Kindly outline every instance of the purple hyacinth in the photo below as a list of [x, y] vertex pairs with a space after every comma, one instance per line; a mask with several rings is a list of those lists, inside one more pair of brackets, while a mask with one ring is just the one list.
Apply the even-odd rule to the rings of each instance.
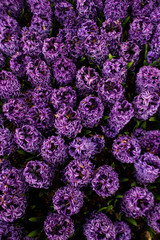
[[15, 221], [17, 219], [21, 218], [25, 213], [25, 212], [27, 205], [27, 201], [26, 196], [23, 195], [21, 196], [6, 194], [2, 195], [0, 195], [0, 206], [1, 210], [0, 215], [0, 221], [10, 222], [11, 223]]
[[34, 60], [29, 62], [26, 67], [26, 73], [28, 77], [28, 81], [31, 82], [32, 86], [37, 86], [41, 85], [43, 87], [49, 87], [47, 86], [51, 85], [51, 72], [49, 68], [45, 62], [39, 58], [38, 58]]
[[29, 161], [24, 169], [23, 174], [25, 178], [25, 180], [29, 185], [30, 187], [39, 188], [45, 188], [45, 189], [49, 188], [52, 184], [54, 174], [53, 167], [52, 169], [49, 165], [42, 161], [35, 160], [33, 161]]
[[143, 184], [153, 183], [160, 175], [160, 158], [151, 153], [143, 153], [145, 154], [141, 155], [139, 159], [138, 158], [134, 165], [136, 170], [136, 171], [135, 175], [138, 183]]
[[116, 59], [112, 58], [111, 61], [107, 60], [106, 61], [103, 65], [102, 74], [105, 78], [116, 77], [118, 80], [119, 78], [120, 83], [122, 84], [126, 82], [126, 77], [127, 71], [126, 67], [127, 63], [124, 61], [122, 57], [120, 59]]
[[117, 50], [118, 50], [118, 46], [120, 43], [122, 39], [122, 28], [121, 23], [118, 19], [117, 21], [111, 19], [107, 19], [104, 23], [103, 21], [102, 27], [100, 29], [101, 34], [105, 39], [108, 46], [109, 51], [112, 55], [116, 54]]
[[19, 240], [24, 239], [23, 236], [22, 228], [20, 227], [16, 227], [16, 225], [8, 223], [1, 221], [0, 222], [0, 239], [5, 239], [9, 240], [10, 239], [15, 240]]
[[94, 35], [95, 37], [98, 33], [98, 27], [95, 21], [89, 19], [87, 20], [82, 22], [80, 27], [77, 32], [78, 37], [83, 41], [85, 41], [87, 37]]
[[54, 209], [60, 214], [62, 214], [66, 216], [70, 216], [79, 212], [82, 207], [84, 202], [83, 198], [83, 194], [79, 189], [70, 187], [60, 187], [55, 193], [52, 200], [53, 200]]
[[76, 35], [71, 38], [66, 39], [67, 52], [68, 52], [70, 57], [71, 57], [74, 62], [78, 62], [76, 61], [80, 59], [78, 58], [82, 58], [84, 53], [83, 46], [83, 41]]
[[143, 150], [147, 151], [156, 155], [160, 154], [160, 132], [159, 130], [155, 130], [145, 131], [141, 129], [136, 129], [134, 133], [133, 134], [138, 140]]
[[17, 128], [15, 131], [15, 140], [18, 146], [22, 148], [24, 151], [29, 152], [36, 152], [34, 153], [40, 152], [40, 148], [42, 143], [42, 140], [43, 138], [41, 134], [34, 126], [28, 125], [23, 125], [21, 128]]
[[79, 159], [81, 160], [85, 158], [87, 159], [95, 157], [94, 156], [97, 152], [97, 143], [96, 143], [90, 138], [86, 138], [84, 135], [82, 138], [80, 137], [75, 138], [69, 145], [69, 154], [75, 159]]
[[73, 138], [77, 136], [77, 134], [81, 132], [82, 128], [81, 120], [79, 110], [75, 111], [69, 106], [63, 105], [63, 107], [59, 109], [57, 113], [55, 115], [55, 124], [54, 124], [56, 129], [57, 129], [58, 134], [65, 136], [69, 138]]
[[105, 40], [102, 35], [92, 35], [88, 37], [87, 38], [84, 43], [84, 45], [85, 53], [87, 57], [89, 62], [94, 62], [94, 63], [99, 65], [100, 67], [104, 63], [107, 58], [109, 54], [109, 51]]
[[43, 87], [39, 86], [39, 87], [34, 88], [32, 92], [30, 93], [32, 93], [31, 100], [34, 105], [37, 106], [41, 107], [41, 108], [49, 106], [50, 102], [51, 94], [53, 89], [51, 87], [47, 86], [48, 87]]
[[160, 219], [160, 203], [156, 203], [154, 207], [150, 210], [147, 216], [147, 221], [149, 226], [154, 229], [155, 232], [160, 233], [160, 223], [159, 225]]
[[115, 126], [117, 125], [111, 125], [111, 126], [107, 123], [104, 127], [102, 124], [101, 129], [102, 127], [102, 132], [104, 133], [107, 138], [113, 138], [117, 136], [120, 130]]
[[50, 2], [49, 0], [27, 0], [27, 4], [29, 5], [31, 11], [34, 15], [37, 14], [41, 14], [43, 16], [52, 16], [52, 11], [51, 7]]
[[118, 190], [119, 186], [119, 182], [118, 175], [111, 166], [105, 165], [98, 168], [93, 176], [91, 183], [92, 184], [92, 188], [97, 194], [103, 198], [104, 198], [108, 197], [112, 195]]
[[128, 217], [136, 218], [146, 216], [149, 210], [153, 207], [154, 203], [154, 198], [152, 193], [147, 190], [149, 189], [138, 187], [132, 187], [130, 190], [124, 193], [120, 206], [121, 208], [121, 212], [126, 214], [125, 215]]
[[134, 114], [135, 118], [139, 119], [140, 120], [145, 120], [149, 119], [152, 115], [156, 113], [159, 107], [160, 103], [160, 98], [158, 94], [154, 92], [151, 92], [147, 90], [145, 91], [140, 93], [139, 95], [135, 96], [132, 102], [134, 110]]
[[25, 27], [24, 28], [22, 31], [22, 36], [21, 40], [23, 52], [25, 55], [29, 55], [31, 57], [40, 57], [42, 54], [42, 50], [43, 42], [41, 36], [37, 34], [37, 33], [30, 30]]
[[80, 113], [80, 116], [82, 121], [82, 125], [85, 127], [89, 128], [93, 128], [95, 126], [93, 125], [99, 124], [101, 118], [103, 117], [104, 107], [101, 101], [98, 97], [94, 97], [91, 95], [88, 96], [82, 100], [80, 102], [78, 109]]
[[5, 64], [5, 58], [2, 52], [0, 50], [0, 68], [4, 68]]
[[85, 96], [86, 94], [90, 94], [95, 92], [97, 89], [97, 85], [100, 79], [99, 75], [95, 70], [94, 68], [90, 68], [83, 66], [82, 68], [77, 71], [76, 78], [76, 88], [80, 96]]
[[139, 143], [136, 138], [131, 137], [127, 135], [122, 135], [124, 136], [120, 136], [114, 140], [112, 147], [112, 152], [115, 158], [119, 161], [123, 163], [133, 163], [140, 157], [141, 151], [141, 147]]
[[63, 56], [67, 56], [68, 54], [66, 50], [66, 47], [64, 43], [57, 40], [55, 39], [57, 38], [52, 37], [50, 38], [46, 38], [44, 41], [42, 51], [45, 59], [48, 65], [49, 64], [53, 64], [58, 58]]
[[120, 102], [117, 101], [111, 110], [109, 116], [108, 123], [110, 127], [114, 126], [119, 130], [123, 129], [125, 125], [129, 122], [134, 115], [134, 110], [131, 103], [130, 103], [126, 100], [124, 100]]
[[3, 112], [7, 119], [13, 123], [15, 125], [19, 127], [20, 126], [24, 123], [27, 112], [28, 114], [29, 108], [29, 107], [23, 98], [17, 98], [13, 99], [11, 98], [6, 102], [4, 103], [3, 108]]
[[22, 52], [16, 52], [16, 54], [11, 57], [10, 62], [10, 68], [15, 75], [22, 78], [23, 76], [24, 78], [26, 70], [25, 67], [26, 63], [26, 59]]
[[46, 218], [44, 222], [44, 229], [45, 233], [47, 236], [49, 240], [58, 239], [56, 240], [60, 239], [67, 240], [74, 232], [75, 231], [74, 224], [73, 220], [68, 216], [65, 216], [61, 214], [56, 213], [52, 213], [50, 212]]
[[114, 224], [116, 233], [116, 240], [130, 240], [131, 238], [131, 230], [129, 226], [126, 222], [122, 221], [118, 222], [120, 221], [116, 221]]
[[157, 50], [151, 50], [149, 51], [148, 51], [146, 59], [147, 59], [147, 63], [150, 64], [151, 64], [156, 61], [158, 62], [159, 56], [159, 54], [155, 51]]
[[155, 25], [158, 24], [159, 24], [160, 20], [160, 6], [158, 6], [155, 8], [154, 9], [151, 13], [150, 16], [151, 22], [155, 24]]
[[95, 143], [96, 144], [95, 151], [96, 153], [100, 153], [105, 146], [105, 140], [103, 135], [96, 134], [92, 136], [91, 137], [91, 141]]
[[1, 0], [1, 4], [0, 2], [1, 6], [0, 7], [6, 10], [6, 14], [11, 13], [9, 14], [15, 18], [21, 17], [20, 16], [24, 7], [24, 0]]
[[12, 167], [12, 166], [9, 160], [7, 159], [3, 159], [5, 158], [1, 159], [0, 160], [0, 176], [3, 170], [4, 171], [6, 169], [11, 169]]
[[136, 17], [140, 17], [144, 16], [146, 17], [150, 17], [150, 15], [155, 8], [156, 0], [136, 0], [132, 1], [132, 14], [134, 18]]
[[53, 89], [51, 96], [51, 103], [55, 110], [57, 110], [64, 104], [73, 108], [74, 107], [76, 106], [76, 102], [77, 98], [75, 90], [73, 90], [73, 88], [69, 86], [65, 86], [67, 87], [62, 87], [58, 89]]
[[145, 46], [144, 45], [148, 43], [152, 35], [153, 31], [153, 25], [149, 20], [148, 18], [135, 18], [131, 24], [130, 22], [129, 37], [129, 41], [136, 43], [141, 49]]
[[138, 62], [140, 54], [140, 49], [138, 45], [132, 42], [128, 41], [129, 42], [124, 42], [120, 43], [119, 56], [123, 58], [126, 63], [134, 62], [133, 63], [131, 67], [130, 70], [134, 70], [134, 69]]
[[90, 216], [90, 217], [86, 219], [86, 223], [83, 226], [83, 232], [87, 239], [88, 240], [100, 239], [111, 240], [111, 239], [114, 240], [116, 239], [116, 236], [115, 227], [111, 220], [103, 213], [101, 212], [95, 213], [94, 211]]
[[95, 6], [94, 0], [89, 1], [85, 0], [77, 0], [76, 7], [77, 12], [79, 16], [80, 17], [84, 19], [86, 18], [87, 19], [96, 19], [97, 13], [96, 4]]
[[63, 175], [62, 177], [63, 181], [68, 183], [69, 184], [73, 187], [80, 188], [88, 185], [91, 181], [92, 176], [94, 171], [94, 166], [89, 160], [85, 159], [81, 160], [73, 160], [67, 165], [63, 171]]
[[155, 92], [159, 93], [160, 89], [160, 70], [157, 68], [150, 66], [144, 66], [140, 68], [138, 74], [137, 72], [136, 81], [136, 92], [139, 93], [146, 90]]
[[68, 156], [67, 149], [67, 145], [66, 147], [65, 142], [61, 137], [57, 136], [51, 136], [44, 140], [41, 149], [41, 154], [44, 160], [48, 163], [54, 166], [55, 165], [60, 165], [64, 164], [65, 161]]
[[127, 12], [129, 5], [128, 0], [120, 0], [122, 1], [116, 0], [111, 0], [109, 1], [105, 0], [104, 7], [104, 13], [106, 20], [109, 18], [115, 20], [119, 19], [118, 20], [122, 19], [123, 20], [127, 17], [128, 13]]
[[98, 86], [98, 95], [99, 97], [102, 101], [104, 105], [104, 106], [111, 107], [115, 104], [115, 102], [124, 98], [124, 91], [125, 91], [120, 82], [118, 78], [116, 77], [112, 77], [108, 78], [103, 78], [99, 81]]
[[76, 17], [76, 13], [75, 12], [72, 4], [64, 0], [64, 1], [59, 2], [61, 3], [56, 3], [55, 5], [55, 9], [54, 13], [56, 18], [60, 24], [66, 26], [67, 28], [67, 25], [72, 23]]
[[11, 153], [15, 151], [16, 147], [16, 146], [13, 135], [8, 128], [0, 128], [0, 156], [6, 155], [10, 155]]
[[54, 62], [53, 66], [53, 70], [54, 76], [58, 85], [60, 86], [64, 86], [69, 85], [72, 83], [74, 78], [75, 78], [76, 72], [76, 66], [71, 59], [64, 57], [62, 58], [58, 58], [57, 61]]
[[13, 97], [18, 97], [20, 94], [20, 90], [21, 86], [18, 80], [15, 75], [14, 76], [11, 72], [3, 70], [0, 73], [0, 93], [1, 99], [7, 100]]
[[17, 169], [14, 167], [10, 168], [10, 165], [8, 169], [8, 166], [6, 169], [2, 169], [0, 176], [0, 191], [4, 194], [10, 194], [18, 196], [24, 195], [23, 194], [28, 191], [28, 185], [25, 181], [25, 179], [23, 175], [23, 169]]

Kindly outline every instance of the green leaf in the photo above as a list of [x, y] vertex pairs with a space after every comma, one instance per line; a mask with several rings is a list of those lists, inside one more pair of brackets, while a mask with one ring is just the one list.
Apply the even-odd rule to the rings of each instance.
[[156, 233], [152, 228], [148, 226], [148, 231], [150, 232], [151, 236], [151, 238], [154, 238], [156, 234]]
[[111, 165], [111, 167], [115, 168], [115, 164], [114, 161]]
[[148, 120], [151, 122], [153, 122], [158, 121], [156, 117], [152, 117]]
[[84, 57], [79, 61], [81, 62], [85, 61], [86, 58]]
[[126, 182], [130, 180], [127, 178], [122, 178], [121, 177], [120, 182]]
[[109, 116], [103, 116], [103, 120], [105, 120], [109, 119]]
[[34, 230], [27, 235], [27, 237], [33, 237], [37, 236], [38, 232], [39, 234], [41, 230], [41, 228], [37, 228], [39, 229]]
[[126, 67], [127, 70], [129, 70], [133, 64], [135, 62], [133, 61], [131, 62], [129, 62]]
[[21, 19], [23, 17], [25, 12], [24, 8], [23, 7], [20, 17]]
[[148, 44], [146, 44], [145, 47], [145, 51], [144, 58], [146, 59], [148, 51]]
[[137, 220], [135, 220], [132, 218], [130, 218], [124, 217], [125, 220], [135, 226], [138, 227], [138, 225], [136, 221]]
[[109, 205], [111, 206], [104, 207], [98, 210], [98, 212], [102, 211], [106, 211], [104, 212], [106, 213], [112, 210], [113, 209], [113, 205]]
[[44, 216], [40, 216], [42, 217], [33, 217], [29, 218], [29, 221], [32, 222], [39, 222], [44, 219]]
[[20, 150], [17, 150], [18, 153], [22, 155], [26, 155], [26, 152], [22, 150], [18, 149]]
[[117, 195], [116, 198], [123, 198], [123, 195]]
[[124, 27], [130, 19], [130, 16], [129, 16], [123, 21], [122, 26]]
[[132, 187], [136, 186], [136, 182], [134, 182], [131, 184], [131, 188]]
[[108, 61], [109, 60], [110, 62], [113, 57], [112, 54], [109, 53]]
[[87, 135], [91, 133], [91, 130], [86, 130], [85, 133], [85, 135]]
[[141, 126], [141, 128], [145, 130], [146, 128], [146, 123], [147, 125], [146, 121], [144, 121]]
[[160, 200], [160, 195], [155, 194], [154, 197], [156, 200]]
[[137, 120], [136, 119], [136, 124], [134, 128], [132, 129], [134, 130], [138, 128], [139, 128], [139, 127], [141, 123], [141, 121]]

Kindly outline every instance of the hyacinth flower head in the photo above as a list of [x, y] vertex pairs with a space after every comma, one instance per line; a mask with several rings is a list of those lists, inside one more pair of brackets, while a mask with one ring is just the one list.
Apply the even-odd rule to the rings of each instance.
[[83, 232], [86, 237], [87, 240], [101, 239], [110, 240], [115, 240], [116, 238], [115, 226], [114, 225], [112, 222], [104, 213], [100, 212], [97, 213], [93, 212], [90, 216], [90, 217], [86, 219], [86, 223], [83, 226]]
[[100, 66], [102, 66], [105, 61], [107, 58], [109, 54], [109, 52], [105, 39], [100, 35], [90, 35], [92, 36], [88, 36], [84, 42], [84, 46], [86, 57], [87, 57], [89, 62], [92, 62]]
[[73, 160], [67, 165], [63, 171], [63, 175], [62, 179], [73, 187], [78, 188], [80, 188], [88, 185], [91, 181], [92, 176], [94, 171], [94, 166], [89, 160], [85, 159], [81, 160], [75, 160], [77, 159]]
[[114, 124], [110, 126], [108, 123], [104, 126], [104, 125], [101, 126], [102, 130], [102, 131], [107, 138], [115, 138], [118, 134], [120, 130], [120, 129], [115, 126], [117, 125], [114, 125]]
[[27, 64], [26, 69], [26, 73], [28, 77], [28, 81], [31, 82], [32, 86], [37, 86], [41, 85], [43, 87], [49, 87], [47, 86], [51, 85], [51, 72], [49, 68], [45, 62], [39, 58], [36, 59], [31, 61]]
[[119, 186], [119, 182], [118, 175], [111, 166], [105, 165], [98, 168], [93, 176], [91, 183], [92, 184], [92, 188], [97, 194], [103, 198], [104, 198], [108, 197], [112, 195], [118, 190]]
[[113, 59], [109, 60], [107, 59], [103, 65], [102, 74], [104, 78], [108, 78], [117, 77], [115, 78], [119, 79], [120, 83], [122, 84], [126, 82], [126, 77], [127, 71], [126, 67], [127, 63], [124, 61], [122, 57], [118, 59], [111, 58]]
[[34, 160], [35, 161], [31, 161], [27, 162], [26, 166], [24, 169], [23, 174], [25, 178], [25, 180], [29, 185], [30, 187], [39, 188], [45, 188], [45, 189], [49, 188], [52, 184], [54, 173], [53, 168], [49, 166], [49, 165], [42, 161]]
[[144, 46], [144, 45], [148, 43], [152, 35], [153, 31], [153, 24], [147, 19], [149, 18], [135, 18], [131, 24], [130, 22], [129, 37], [129, 41], [136, 43], [140, 48], [141, 50]]
[[135, 96], [132, 102], [134, 110], [134, 114], [135, 118], [139, 119], [140, 120], [145, 120], [149, 119], [152, 115], [156, 113], [159, 107], [160, 103], [160, 99], [159, 95], [155, 92], [152, 92], [147, 90], [145, 91], [140, 93], [139, 95]]
[[99, 81], [99, 75], [95, 70], [94, 68], [87, 67], [83, 66], [82, 68], [77, 71], [76, 76], [76, 89], [78, 90], [78, 94], [81, 96], [85, 96], [86, 94], [90, 94], [95, 92], [97, 89], [97, 85]]
[[70, 85], [75, 77], [76, 73], [76, 66], [71, 59], [64, 57], [60, 58], [58, 58], [54, 63], [52, 67], [53, 67], [53, 71], [56, 82], [58, 86], [63, 86]]
[[37, 153], [40, 152], [40, 148], [42, 143], [43, 138], [41, 134], [34, 126], [28, 125], [24, 125], [20, 128], [16, 128], [15, 133], [15, 141], [19, 147], [21, 147], [24, 151], [29, 152], [33, 152]]
[[12, 122], [15, 126], [22, 126], [25, 120], [25, 117], [28, 111], [29, 111], [29, 107], [23, 98], [14, 98], [16, 99], [11, 98], [6, 102], [4, 103], [3, 108], [3, 112], [7, 119]]
[[28, 185], [25, 181], [25, 179], [23, 175], [23, 169], [17, 169], [14, 167], [11, 168], [7, 166], [7, 168], [6, 169], [2, 169], [0, 176], [0, 191], [5, 194], [12, 194], [17, 196], [21, 196], [22, 195], [26, 192], [28, 191]]
[[15, 151], [16, 147], [15, 141], [14, 140], [14, 136], [12, 132], [9, 132], [11, 131], [7, 128], [0, 128], [0, 156], [6, 155], [10, 155], [11, 153]]
[[82, 207], [84, 202], [83, 198], [83, 194], [79, 189], [71, 187], [60, 187], [55, 193], [52, 200], [53, 201], [54, 209], [60, 214], [62, 214], [66, 216], [70, 216], [78, 213]]
[[7, 169], [11, 169], [12, 167], [12, 166], [9, 160], [7, 159], [2, 158], [1, 160], [0, 158], [0, 174], [1, 174], [3, 170]]
[[83, 127], [92, 128], [95, 126], [93, 125], [99, 124], [101, 118], [103, 117], [104, 107], [101, 100], [97, 97], [92, 97], [94, 96], [90, 95], [88, 96], [82, 100], [81, 100], [79, 105], [78, 108], [82, 122]]
[[104, 13], [106, 20], [109, 18], [113, 20], [117, 20], [118, 18], [118, 20], [122, 19], [124, 20], [127, 16], [128, 15], [127, 11], [129, 6], [129, 2], [125, 0], [120, 1], [116, 0], [117, 1], [113, 0], [109, 1], [106, 0], [104, 3]]
[[132, 187], [131, 189], [124, 193], [120, 206], [121, 208], [121, 212], [123, 213], [128, 217], [136, 218], [146, 216], [149, 210], [153, 207], [154, 203], [154, 198], [152, 193], [147, 190], [149, 189], [138, 187]]
[[10, 0], [2, 0], [1, 3], [0, 2], [2, 8], [5, 9], [7, 15], [9, 11], [9, 13], [10, 13], [12, 17], [16, 18], [20, 17], [21, 14], [24, 7], [24, 0], [14, 0], [16, 1]]
[[2, 70], [0, 73], [0, 95], [2, 100], [7, 100], [13, 97], [18, 97], [20, 94], [20, 90], [21, 86], [16, 76], [12, 74], [12, 73], [8, 71]]
[[117, 101], [112, 108], [109, 114], [109, 116], [108, 123], [110, 127], [114, 126], [119, 130], [123, 129], [125, 125], [129, 122], [134, 115], [134, 110], [131, 103], [130, 103], [126, 100], [124, 100], [120, 102]]
[[41, 15], [45, 17], [47, 15], [49, 17], [51, 17], [53, 15], [51, 7], [50, 1], [46, 0], [27, 0], [27, 5], [30, 9], [33, 14], [35, 15], [38, 14], [36, 15]]
[[60, 165], [64, 164], [65, 161], [68, 156], [67, 150], [67, 146], [65, 145], [65, 141], [59, 136], [51, 136], [44, 140], [41, 149], [41, 154], [43, 158], [48, 164], [55, 165]]
[[140, 146], [141, 144], [142, 149], [156, 155], [160, 154], [160, 131], [158, 130], [153, 130], [147, 131], [140, 129], [136, 129], [134, 133], [132, 134], [138, 139]]
[[8, 222], [11, 223], [20, 218], [25, 214], [25, 212], [27, 205], [27, 201], [26, 196], [22, 195], [23, 196], [19, 196], [11, 194], [2, 194], [4, 195], [0, 195], [0, 206], [1, 210], [0, 215], [0, 221]]
[[95, 21], [94, 21], [90, 19], [86, 19], [86, 20], [82, 22], [80, 27], [79, 28], [77, 32], [78, 37], [82, 40], [85, 41], [87, 37], [94, 35], [97, 35], [98, 33], [98, 27]]
[[115, 139], [112, 146], [112, 152], [115, 158], [119, 161], [123, 163], [133, 163], [140, 157], [141, 151], [141, 147], [137, 139], [133, 137], [131, 137], [127, 135], [122, 135], [124, 136], [120, 136]]
[[160, 158], [157, 156], [151, 153], [144, 153], [144, 154], [140, 156], [140, 158], [136, 161], [134, 165], [136, 170], [135, 175], [138, 183], [143, 184], [145, 185], [149, 183], [153, 183], [160, 175]]
[[115, 104], [115, 102], [124, 98], [124, 89], [121, 84], [118, 78], [116, 77], [105, 77], [100, 80], [98, 84], [98, 95], [99, 97], [102, 101], [104, 105], [104, 106], [111, 107]]
[[59, 41], [54, 37], [50, 37], [52, 38], [48, 38], [44, 39], [44, 41], [42, 51], [45, 59], [48, 65], [49, 64], [53, 64], [55, 60], [62, 56], [66, 56], [67, 54], [66, 47], [64, 43], [60, 41]]
[[150, 66], [144, 66], [140, 68], [139, 71], [136, 76], [136, 92], [139, 93], [146, 90], [155, 92], [159, 93], [160, 89], [160, 70], [157, 68]]
[[93, 157], [97, 152], [97, 144], [90, 138], [86, 138], [84, 135], [82, 138], [80, 137], [75, 138], [69, 145], [69, 154], [75, 159], [81, 159], [81, 160], [85, 158], [90, 159], [88, 158], [93, 158]]
[[111, 19], [107, 19], [104, 23], [103, 21], [102, 27], [100, 29], [101, 34], [105, 39], [108, 46], [109, 51], [112, 55], [116, 54], [116, 53], [118, 49], [118, 45], [120, 44], [122, 37], [122, 28], [121, 23], [118, 19], [117, 21]]
[[59, 2], [61, 3], [56, 3], [55, 7], [55, 11], [54, 13], [56, 17], [56, 18], [60, 24], [66, 26], [66, 28], [69, 22], [71, 24], [74, 19], [76, 18], [76, 14], [75, 12], [72, 4], [64, 0], [64, 1]]
[[48, 86], [46, 87], [39, 86], [35, 88], [34, 88], [31, 93], [31, 99], [32, 103], [36, 106], [42, 107], [46, 107], [50, 105], [50, 102], [51, 94], [53, 90], [52, 88]]
[[132, 3], [132, 14], [134, 18], [137, 17], [145, 16], [146, 17], [150, 17], [150, 15], [153, 11], [155, 9], [156, 1], [157, 0], [134, 0]]
[[96, 145], [95, 150], [96, 153], [100, 153], [105, 146], [105, 140], [103, 135], [96, 134], [92, 136], [91, 137], [91, 141], [95, 143], [96, 144], [95, 147]]
[[11, 57], [10, 62], [10, 67], [12, 71], [12, 73], [19, 77], [24, 77], [26, 72], [25, 65], [26, 67], [26, 59], [23, 53], [21, 52], [17, 52]]
[[160, 18], [160, 6], [156, 6], [158, 7], [154, 8], [150, 15], [150, 16], [152, 23], [157, 24], [159, 24]]
[[54, 125], [57, 130], [58, 134], [65, 136], [69, 138], [73, 138], [77, 136], [77, 134], [81, 132], [82, 128], [81, 120], [79, 110], [75, 111], [69, 106], [63, 105], [57, 112], [55, 115], [55, 123]]
[[76, 9], [79, 17], [83, 18], [83, 19], [87, 18], [85, 19], [94, 19], [92, 20], [96, 19], [97, 13], [96, 4], [95, 6], [94, 0], [89, 1], [85, 0], [77, 0]]
[[3, 221], [0, 221], [0, 239], [6, 239], [19, 240], [23, 239], [23, 236], [22, 227], [17, 227], [13, 224], [7, 223]]
[[116, 233], [116, 240], [130, 240], [131, 238], [131, 230], [129, 226], [126, 222], [122, 221], [118, 222], [120, 221], [116, 221], [114, 224]]
[[160, 223], [159, 225], [160, 219], [160, 203], [156, 203], [154, 206], [149, 212], [147, 216], [147, 220], [148, 224], [155, 232], [160, 233]]
[[140, 49], [138, 45], [132, 42], [128, 41], [129, 42], [123, 42], [119, 44], [120, 46], [119, 50], [119, 54], [120, 58], [122, 57], [126, 63], [134, 62], [133, 63], [131, 67], [130, 70], [134, 70], [134, 69], [138, 62], [140, 54]]
[[64, 104], [68, 106], [75, 107], [77, 98], [75, 90], [70, 86], [65, 86], [67, 87], [62, 87], [58, 89], [54, 89], [52, 90], [51, 99], [51, 103], [55, 110], [57, 110]]
[[5, 64], [5, 58], [2, 52], [0, 50], [0, 68], [4, 68]]
[[73, 220], [68, 216], [67, 216], [60, 214], [56, 213], [52, 213], [50, 212], [46, 218], [44, 222], [44, 229], [45, 233], [47, 236], [49, 240], [58, 239], [56, 240], [60, 239], [67, 240], [74, 232], [75, 231], [74, 224]]

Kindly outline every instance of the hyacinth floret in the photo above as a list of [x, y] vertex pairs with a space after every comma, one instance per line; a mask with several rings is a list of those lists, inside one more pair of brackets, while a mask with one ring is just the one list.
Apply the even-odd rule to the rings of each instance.
[[147, 216], [147, 220], [148, 224], [155, 232], [160, 233], [160, 223], [159, 225], [160, 217], [160, 203], [156, 203], [154, 206], [149, 212]]
[[114, 223], [116, 234], [116, 240], [130, 240], [131, 238], [131, 230], [129, 226], [126, 222], [122, 221], [117, 221]]

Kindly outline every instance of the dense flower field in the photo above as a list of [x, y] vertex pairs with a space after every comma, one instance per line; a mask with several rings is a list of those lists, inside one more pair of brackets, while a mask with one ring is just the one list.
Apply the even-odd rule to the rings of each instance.
[[160, 239], [160, 82], [160, 4], [159, 0], [23, 0], [0, 0], [0, 7], [0, 185], [0, 239], [9, 240], [68, 240], [150, 240]]

